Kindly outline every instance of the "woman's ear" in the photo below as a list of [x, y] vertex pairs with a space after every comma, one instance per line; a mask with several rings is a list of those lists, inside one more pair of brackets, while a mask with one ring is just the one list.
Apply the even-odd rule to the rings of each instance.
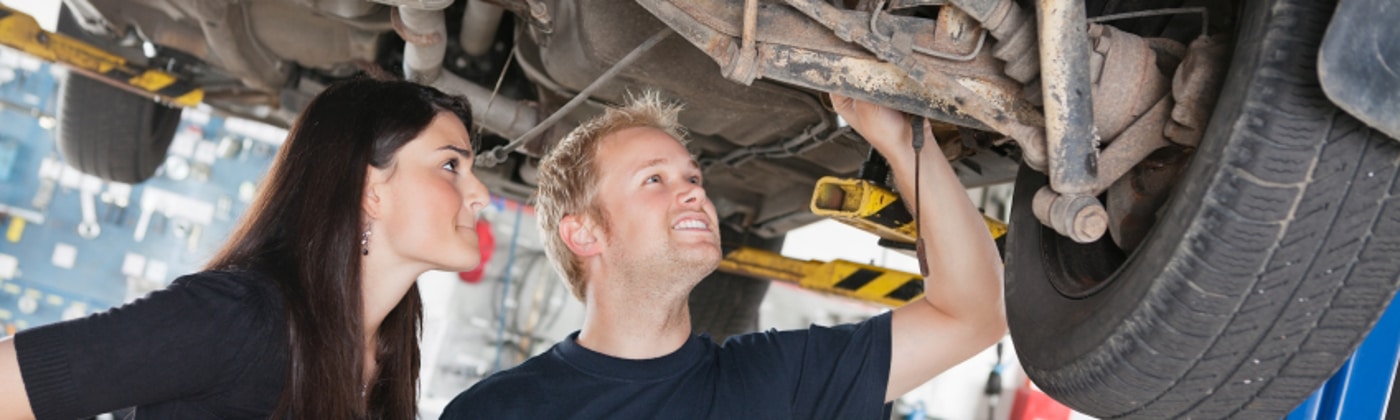
[[558, 233], [570, 250], [579, 257], [588, 257], [601, 254], [603, 248], [602, 243], [603, 236], [597, 225], [587, 218], [576, 215], [565, 215], [559, 223]]
[[364, 216], [370, 219], [376, 219], [380, 217], [383, 210], [383, 205], [385, 201], [384, 193], [386, 192], [387, 185], [384, 181], [385, 171], [381, 170], [370, 165], [367, 169], [365, 177], [364, 188], [362, 196], [362, 204]]

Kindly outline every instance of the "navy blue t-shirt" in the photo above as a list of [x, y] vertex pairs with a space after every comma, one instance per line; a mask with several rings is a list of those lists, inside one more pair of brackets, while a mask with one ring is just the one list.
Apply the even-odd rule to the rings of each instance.
[[577, 345], [577, 332], [547, 351], [514, 368], [490, 376], [457, 396], [445, 409], [441, 419], [570, 418], [687, 419], [888, 419], [885, 397], [891, 359], [891, 325], [889, 312], [857, 324], [828, 327], [815, 326], [807, 330], [763, 332], [731, 337], [721, 348], [705, 336], [693, 336], [676, 352], [654, 359], [639, 360], [619, 359]]

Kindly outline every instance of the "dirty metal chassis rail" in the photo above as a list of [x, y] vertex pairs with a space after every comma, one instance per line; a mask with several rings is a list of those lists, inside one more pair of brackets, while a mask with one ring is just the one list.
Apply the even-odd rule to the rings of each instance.
[[[915, 45], [927, 48], [935, 31], [932, 20], [883, 15], [873, 31], [871, 14], [839, 9], [818, 0], [786, 0], [790, 7], [749, 7], [746, 17], [743, 8], [729, 7], [730, 2], [639, 0], [640, 4], [718, 62], [728, 78], [746, 84], [759, 77], [777, 80], [803, 87], [878, 102], [900, 110], [957, 125], [1000, 132], [1019, 141], [1029, 164], [1044, 171], [1046, 166], [1043, 116], [1020, 95], [1020, 84], [1001, 73], [999, 63], [986, 50], [970, 61], [948, 60], [914, 52]], [[763, 30], [743, 30], [746, 22]]]

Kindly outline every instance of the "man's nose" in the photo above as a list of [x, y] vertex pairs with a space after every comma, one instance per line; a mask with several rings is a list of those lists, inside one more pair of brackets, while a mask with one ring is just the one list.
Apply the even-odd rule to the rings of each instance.
[[706, 198], [706, 193], [703, 187], [699, 185], [687, 183], [682, 189], [678, 197], [681, 203], [686, 204], [697, 204]]

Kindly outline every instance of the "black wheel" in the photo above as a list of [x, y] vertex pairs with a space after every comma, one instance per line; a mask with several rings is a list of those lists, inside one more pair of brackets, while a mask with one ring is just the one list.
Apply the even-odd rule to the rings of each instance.
[[[108, 180], [129, 183], [138, 183], [150, 178], [164, 161], [166, 153], [178, 126], [182, 109], [162, 105], [150, 99], [74, 72], [69, 75], [60, 88], [58, 107], [58, 130], [56, 138], [64, 160], [76, 169]], [[61, 6], [57, 31], [122, 56], [135, 63], [145, 59], [139, 53], [112, 40], [84, 32], [67, 4]]]
[[[725, 273], [716, 271], [708, 276], [692, 290], [689, 298], [692, 332], [696, 334], [707, 333], [716, 343], [722, 343], [730, 336], [757, 331], [759, 327], [759, 308], [766, 295], [771, 281], [745, 276]], [[744, 243], [748, 246], [777, 252], [781, 250], [783, 238], [769, 239], [743, 238], [741, 234], [725, 229], [721, 229], [726, 243]]]
[[152, 100], [73, 72], [62, 85], [58, 104], [59, 126], [57, 137], [60, 152], [68, 164], [84, 172], [112, 181], [128, 183], [138, 183], [150, 178], [163, 162], [179, 123], [182, 109], [161, 104]]
[[1079, 246], [1042, 226], [1031, 212], [1031, 196], [1047, 179], [1025, 168], [1018, 177], [1007, 254], [1007, 306], [1011, 332], [1027, 375], [1051, 396], [1083, 413], [1106, 418], [1281, 418], [1335, 372], [1378, 319], [1400, 283], [1400, 185], [1400, 142], [1385, 137], [1335, 108], [1321, 92], [1316, 73], [1317, 48], [1335, 5], [1324, 0], [1251, 1], [1243, 10], [1229, 73], [1206, 136], [1142, 245], [1126, 256], [1107, 240]]

